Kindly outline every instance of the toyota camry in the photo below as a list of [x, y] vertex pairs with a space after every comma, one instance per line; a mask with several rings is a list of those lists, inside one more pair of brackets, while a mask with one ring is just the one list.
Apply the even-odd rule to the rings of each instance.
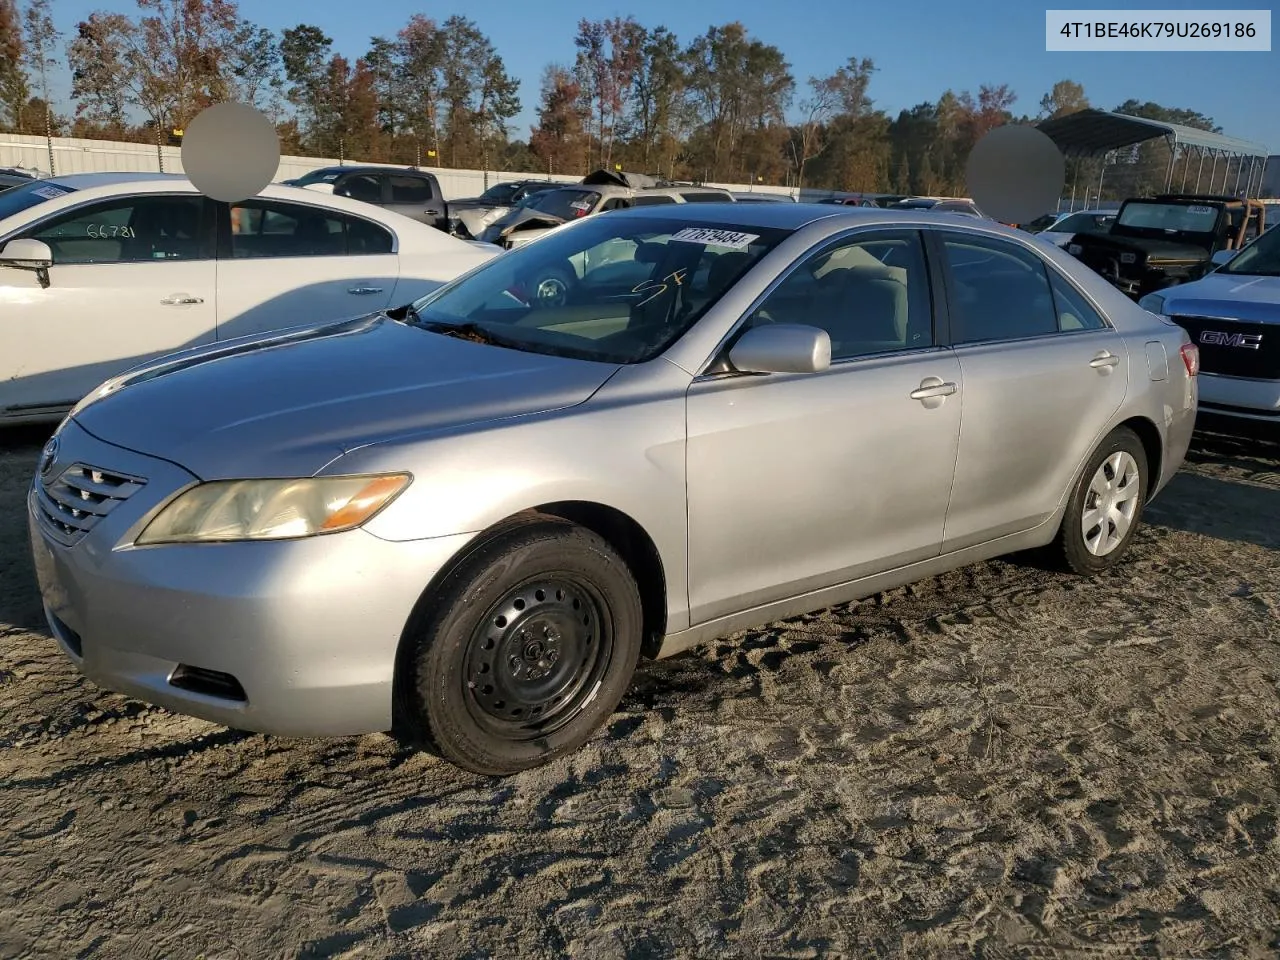
[[999, 555], [1042, 548], [1074, 575], [1096, 576], [1126, 555], [1147, 505], [1181, 466], [1195, 421], [1198, 354], [1182, 327], [1141, 308], [1066, 253], [996, 223], [957, 215], [793, 203], [636, 208], [577, 221], [474, 269], [403, 309], [188, 350], [135, 368], [102, 384], [75, 407], [48, 444], [28, 494], [31, 540], [50, 631], [82, 672], [104, 687], [235, 728], [302, 737], [397, 731], [472, 772], [505, 775], [575, 750], [598, 730], [623, 696], [641, 659], [666, 657], [718, 636], [847, 601]]

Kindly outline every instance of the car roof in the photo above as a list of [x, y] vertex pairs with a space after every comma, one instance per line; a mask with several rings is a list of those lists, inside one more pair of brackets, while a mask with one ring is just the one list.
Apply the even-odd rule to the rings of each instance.
[[[678, 216], [692, 225], [727, 225], [795, 230], [821, 220], [843, 219], [851, 226], [867, 223], [895, 224], [909, 222], [920, 223], [919, 212], [907, 210], [893, 211], [885, 208], [848, 206], [805, 202], [797, 203], [740, 203], [730, 201], [683, 205]], [[609, 216], [646, 217], [666, 220], [673, 215], [669, 205], [637, 207], [611, 212]], [[929, 222], [943, 222], [936, 215]]]

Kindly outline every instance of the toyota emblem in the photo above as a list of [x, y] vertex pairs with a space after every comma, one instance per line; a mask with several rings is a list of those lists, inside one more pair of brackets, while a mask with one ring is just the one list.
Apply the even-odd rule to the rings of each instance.
[[40, 473], [42, 477], [47, 477], [51, 474], [56, 461], [59, 448], [59, 438], [55, 436], [50, 439], [43, 449], [40, 464]]

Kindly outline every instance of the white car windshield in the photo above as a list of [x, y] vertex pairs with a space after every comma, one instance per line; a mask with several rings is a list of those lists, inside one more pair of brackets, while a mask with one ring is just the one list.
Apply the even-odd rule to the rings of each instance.
[[586, 219], [497, 257], [475, 272], [418, 300], [405, 318], [441, 333], [462, 331], [474, 338], [513, 348], [616, 363], [635, 363], [654, 358], [688, 330], [715, 302], [790, 231], [760, 227], [698, 223], [688, 218], [612, 216]]

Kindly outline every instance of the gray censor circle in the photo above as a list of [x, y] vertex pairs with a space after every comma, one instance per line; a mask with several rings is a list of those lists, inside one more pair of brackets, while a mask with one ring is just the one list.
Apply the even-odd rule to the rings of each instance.
[[270, 120], [258, 110], [244, 103], [227, 102], [206, 108], [188, 125], [184, 133], [181, 154], [186, 176], [201, 193], [216, 200], [234, 203], [259, 194], [275, 177], [279, 166], [280, 150], [278, 134]]
[[966, 175], [971, 199], [984, 213], [999, 221], [1015, 224], [1026, 223], [1057, 207], [1065, 184], [1065, 159], [1060, 149], [1047, 135], [1034, 127], [1008, 124], [991, 130], [974, 145], [967, 162]]

